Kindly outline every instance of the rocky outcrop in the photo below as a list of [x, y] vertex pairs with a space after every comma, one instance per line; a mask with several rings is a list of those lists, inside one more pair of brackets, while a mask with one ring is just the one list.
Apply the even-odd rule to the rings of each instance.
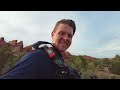
[[5, 42], [4, 37], [1, 37], [0, 40], [0, 46], [2, 46], [6, 44], [6, 40]]
[[85, 55], [81, 57], [83, 57], [83, 59], [88, 60], [93, 60], [94, 58], [90, 56]]
[[31, 46], [26, 46], [24, 49], [24, 51], [29, 52], [32, 50], [32, 46], [30, 45]]
[[13, 40], [8, 42], [9, 43], [11, 48], [12, 48], [12, 52], [16, 55], [23, 51], [23, 41], [17, 42], [17, 40]]
[[9, 44], [12, 50], [12, 52], [16, 55], [20, 53], [21, 51], [22, 53], [24, 49], [23, 48], [23, 41], [17, 42], [17, 40], [14, 40], [7, 42], [4, 40], [4, 37], [1, 37], [0, 40], [0, 46], [2, 46], [8, 44]]

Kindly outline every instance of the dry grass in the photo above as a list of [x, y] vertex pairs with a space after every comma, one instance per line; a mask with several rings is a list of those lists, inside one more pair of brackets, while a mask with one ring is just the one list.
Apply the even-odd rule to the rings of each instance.
[[100, 79], [120, 79], [120, 75], [110, 73], [110, 72], [103, 71], [99, 71], [97, 74], [98, 77], [100, 77]]

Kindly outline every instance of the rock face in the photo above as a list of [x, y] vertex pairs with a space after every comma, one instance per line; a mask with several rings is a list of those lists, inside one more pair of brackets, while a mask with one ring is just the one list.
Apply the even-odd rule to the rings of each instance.
[[12, 49], [12, 52], [16, 55], [19, 53], [23, 51], [23, 41], [17, 42], [17, 40], [13, 40], [8, 42], [10, 45]]
[[24, 51], [29, 52], [32, 50], [32, 46], [31, 45], [29, 46], [24, 47]]
[[0, 40], [0, 46], [2, 46], [6, 44], [6, 40], [5, 42], [4, 37], [1, 37]]
[[0, 46], [2, 46], [8, 44], [9, 44], [11, 48], [13, 53], [15, 54], [13, 55], [16, 55], [24, 51], [28, 52], [32, 50], [32, 47], [30, 46], [23, 47], [23, 41], [18, 42], [17, 40], [14, 40], [7, 42], [4, 40], [4, 37], [1, 37], [0, 40]]
[[92, 60], [93, 58], [93, 57], [85, 55], [82, 57], [86, 60]]

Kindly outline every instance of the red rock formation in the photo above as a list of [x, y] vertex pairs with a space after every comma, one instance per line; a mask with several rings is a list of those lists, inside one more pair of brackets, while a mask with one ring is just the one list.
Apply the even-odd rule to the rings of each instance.
[[23, 50], [23, 41], [21, 41], [17, 43], [17, 47], [19, 47], [21, 53]]
[[17, 40], [13, 40], [8, 42], [10, 45], [12, 49], [12, 52], [15, 54], [13, 55], [18, 55], [19, 53], [23, 51], [23, 41], [17, 42]]
[[32, 46], [30, 45], [31, 46], [26, 46], [24, 49], [24, 51], [29, 52], [32, 50]]
[[0, 40], [0, 46], [2, 46], [6, 44], [6, 40], [5, 42], [4, 37], [1, 37]]
[[11, 41], [7, 42], [12, 46], [17, 46], [17, 40], [13, 40]]
[[85, 55], [82, 57], [86, 60], [92, 60], [93, 58], [93, 57]]

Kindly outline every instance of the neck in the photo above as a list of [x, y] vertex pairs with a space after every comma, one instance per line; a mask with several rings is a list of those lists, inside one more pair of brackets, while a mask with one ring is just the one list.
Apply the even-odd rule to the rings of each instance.
[[69, 60], [66, 54], [66, 51], [60, 51], [55, 47], [54, 43], [52, 43], [55, 49], [60, 55], [61, 56], [63, 57], [64, 61], [64, 63], [67, 63]]

